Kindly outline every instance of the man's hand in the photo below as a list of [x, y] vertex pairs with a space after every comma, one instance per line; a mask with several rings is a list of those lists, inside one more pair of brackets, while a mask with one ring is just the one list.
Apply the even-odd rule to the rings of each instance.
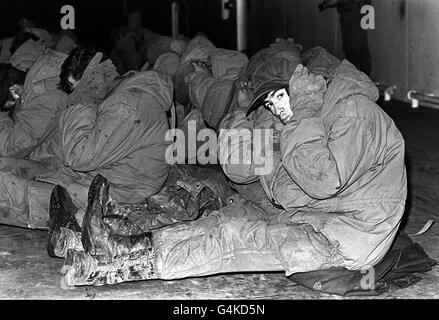
[[326, 80], [320, 75], [316, 76], [308, 72], [307, 68], [302, 65], [298, 65], [291, 78], [289, 84], [290, 105], [293, 112], [293, 120], [300, 120], [304, 118], [318, 116], [322, 107], [324, 94], [326, 90]]
[[3, 112], [8, 112], [12, 110], [15, 106], [16, 105], [16, 101], [8, 100], [4, 105], [2, 109]]
[[192, 62], [191, 60], [191, 65], [194, 67], [195, 71], [196, 72], [210, 73], [210, 69], [206, 62], [205, 62], [201, 60], [193, 60]]
[[325, 77], [329, 77], [336, 69], [341, 63], [341, 60], [331, 54], [323, 48], [318, 46], [306, 51], [302, 56], [303, 62], [307, 67], [309, 72], [317, 75], [321, 75]]
[[190, 62], [194, 70], [185, 76], [184, 80], [186, 83], [190, 83], [197, 73], [203, 73], [208, 74], [212, 72], [206, 62], [199, 60], [194, 60]]
[[279, 49], [279, 51], [282, 49], [294, 51], [296, 51], [300, 53], [303, 49], [302, 45], [295, 43], [295, 42], [293, 38], [286, 38], [288, 39], [280, 38], [276, 38], [274, 43], [270, 44], [271, 47], [275, 47]]

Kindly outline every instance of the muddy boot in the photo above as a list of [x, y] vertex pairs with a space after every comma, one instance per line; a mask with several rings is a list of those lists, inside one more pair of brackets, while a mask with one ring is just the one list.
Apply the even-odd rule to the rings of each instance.
[[107, 179], [98, 174], [93, 180], [90, 187], [88, 197], [88, 206], [84, 217], [82, 231], [82, 243], [86, 252], [94, 256], [103, 256], [110, 259], [120, 256], [128, 255], [134, 252], [142, 250], [148, 250], [152, 248], [152, 234], [149, 232], [144, 232], [131, 235], [117, 233], [105, 220], [107, 214], [111, 214], [112, 205], [109, 196], [109, 184]]
[[110, 284], [116, 284], [124, 282], [156, 279], [158, 278], [155, 271], [155, 265], [154, 248], [134, 252], [127, 255], [119, 256], [113, 259], [109, 259], [103, 256], [93, 256], [83, 251], [69, 250], [63, 267], [61, 271], [63, 275], [63, 283], [68, 286], [82, 286], [86, 285], [93, 286], [100, 286]]
[[49, 214], [50, 216], [48, 237], [46, 247], [49, 256], [54, 257], [65, 257], [68, 249], [83, 250], [81, 239], [81, 229], [75, 217], [78, 210], [76, 206], [74, 205], [70, 196], [66, 189], [56, 184], [51, 193]]
[[[63, 267], [61, 271], [64, 276], [63, 280], [65, 284], [70, 286], [91, 285], [98, 286], [108, 284], [115, 284], [128, 281], [136, 281], [156, 278], [154, 266], [154, 250], [152, 242], [152, 234], [148, 232], [140, 232], [125, 220], [113, 214], [113, 204], [109, 197], [109, 183], [103, 176], [97, 175], [93, 180], [89, 190], [87, 210], [83, 220], [82, 241], [85, 251], [69, 250]], [[128, 234], [133, 231], [137, 234]]]

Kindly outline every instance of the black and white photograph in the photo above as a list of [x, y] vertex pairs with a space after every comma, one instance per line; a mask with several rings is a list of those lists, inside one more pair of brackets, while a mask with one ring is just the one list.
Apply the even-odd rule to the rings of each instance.
[[433, 301], [439, 297], [439, 0], [0, 0], [0, 304], [13, 301], [154, 301], [161, 318], [261, 318], [274, 315], [277, 307], [291, 310], [298, 301]]

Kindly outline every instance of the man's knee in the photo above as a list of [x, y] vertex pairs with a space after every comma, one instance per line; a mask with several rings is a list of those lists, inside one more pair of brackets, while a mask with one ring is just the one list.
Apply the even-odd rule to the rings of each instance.
[[218, 211], [224, 216], [230, 218], [240, 218], [245, 219], [249, 221], [258, 221], [256, 220], [264, 221], [268, 221], [270, 217], [268, 213], [256, 204], [255, 203], [244, 198], [239, 193], [235, 193], [226, 199], [227, 204]]
[[37, 181], [20, 177], [9, 172], [0, 171], [0, 206], [2, 213], [0, 217], [0, 223], [11, 225], [36, 229], [47, 229], [49, 218], [48, 212], [50, 200], [50, 194], [53, 188], [52, 184]]
[[301, 224], [282, 224], [270, 225], [267, 231], [278, 253], [288, 275], [299, 272], [307, 272], [339, 266], [343, 263], [343, 258], [338, 248], [321, 233], [317, 231], [310, 225], [305, 223]]

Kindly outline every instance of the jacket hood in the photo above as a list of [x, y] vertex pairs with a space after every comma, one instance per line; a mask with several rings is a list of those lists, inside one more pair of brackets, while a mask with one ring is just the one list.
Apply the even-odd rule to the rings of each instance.
[[324, 100], [324, 108], [330, 107], [336, 104], [340, 101], [352, 95], [362, 95], [366, 96], [373, 101], [377, 100], [379, 96], [379, 91], [375, 84], [370, 79], [367, 75], [357, 69], [348, 60], [344, 60], [329, 77], [327, 89]]
[[214, 78], [217, 79], [226, 75], [230, 78], [236, 78], [238, 74], [242, 68], [246, 67], [248, 60], [246, 55], [238, 51], [237, 51], [218, 48], [211, 51], [209, 59], [209, 63], [212, 67], [212, 73]]
[[34, 68], [32, 68], [32, 71], [36, 71], [34, 78], [31, 81], [36, 82], [43, 80], [54, 77], [59, 77], [62, 65], [64, 61], [68, 56], [67, 54], [57, 51], [49, 49], [46, 54], [45, 54], [38, 59], [34, 65]]
[[29, 39], [18, 48], [10, 58], [10, 64], [14, 67], [22, 71], [27, 72], [38, 59], [38, 58], [45, 53], [45, 48], [39, 43], [31, 39]]
[[180, 64], [181, 58], [180, 60], [180, 55], [175, 52], [171, 51], [165, 53], [160, 55], [155, 62], [154, 67], [153, 65], [153, 70], [163, 73], [164, 73], [172, 77], [176, 72]]
[[28, 72], [24, 85], [23, 92], [30, 92], [33, 85], [38, 82], [45, 80], [49, 80], [56, 85], [59, 81], [59, 76], [62, 64], [67, 57], [66, 54], [49, 49], [45, 54], [41, 55]]
[[139, 72], [135, 74], [127, 79], [123, 80], [117, 88], [116, 91], [125, 90], [138, 90], [152, 96], [160, 105], [164, 111], [168, 111], [171, 107], [173, 103], [173, 84], [171, 78], [167, 75], [163, 73], [151, 70], [143, 72]]
[[210, 55], [211, 51], [217, 47], [213, 44], [210, 40], [203, 36], [196, 36], [188, 43], [181, 57], [181, 64], [193, 60], [200, 60], [207, 61]]
[[319, 46], [317, 46], [303, 53], [302, 57], [304, 65], [306, 66], [309, 72], [327, 77], [333, 73], [342, 61], [330, 53], [325, 49]]
[[301, 58], [300, 51], [290, 48], [292, 47], [286, 47], [288, 48], [282, 47], [270, 46], [259, 51], [254, 55], [250, 58], [246, 72], [247, 79], [252, 79], [255, 72], [265, 63], [269, 60], [276, 57], [281, 57], [286, 59], [292, 62], [298, 64], [302, 63]]

